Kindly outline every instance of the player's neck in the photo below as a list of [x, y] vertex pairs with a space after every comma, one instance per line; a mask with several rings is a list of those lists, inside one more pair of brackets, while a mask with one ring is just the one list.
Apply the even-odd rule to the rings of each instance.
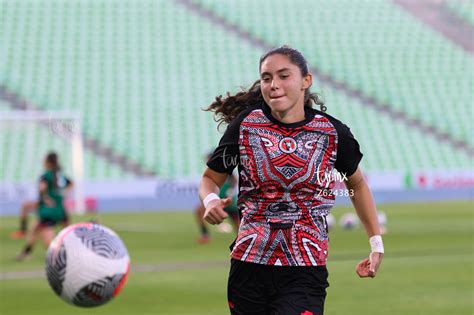
[[305, 118], [305, 113], [304, 106], [295, 106], [286, 111], [271, 111], [272, 116], [279, 121], [285, 124], [290, 124], [299, 122], [304, 120]]

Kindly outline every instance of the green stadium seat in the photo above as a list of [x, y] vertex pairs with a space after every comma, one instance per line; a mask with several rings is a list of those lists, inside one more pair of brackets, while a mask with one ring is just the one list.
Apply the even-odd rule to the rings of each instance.
[[[197, 176], [202, 172], [204, 155], [217, 144], [220, 135], [210, 114], [201, 110], [218, 95], [230, 90], [234, 93], [241, 86], [249, 86], [258, 76], [258, 58], [264, 52], [173, 2], [108, 0], [55, 2], [45, 0], [21, 1], [5, 0], [2, 5], [4, 13], [0, 25], [4, 35], [0, 41], [2, 60], [0, 67], [0, 83], [47, 112], [72, 109], [81, 112], [85, 134], [164, 177]], [[392, 3], [383, 0], [295, 1], [274, 0], [254, 1], [247, 0], [237, 1], [199, 0], [195, 1], [231, 23], [272, 45], [287, 43], [302, 50], [311, 65], [382, 103], [447, 133], [454, 138], [474, 145], [471, 129], [472, 111], [472, 57], [447, 41]], [[473, 165], [468, 156], [420, 132], [369, 108], [321, 82], [316, 78], [313, 90], [322, 92], [327, 102], [328, 112], [351, 126], [365, 153], [363, 168], [370, 171], [452, 168], [465, 168]], [[87, 176], [91, 178], [125, 177], [124, 171], [87, 152]], [[14, 136], [7, 140], [1, 135], [2, 150], [24, 140]], [[39, 154], [50, 143], [42, 144], [32, 154]], [[271, 14], [259, 9], [266, 4], [272, 7]], [[15, 158], [7, 156], [8, 166]], [[14, 175], [21, 178], [32, 172]], [[8, 108], [0, 103], [0, 111]], [[302, 21], [306, 31], [301, 33]]]

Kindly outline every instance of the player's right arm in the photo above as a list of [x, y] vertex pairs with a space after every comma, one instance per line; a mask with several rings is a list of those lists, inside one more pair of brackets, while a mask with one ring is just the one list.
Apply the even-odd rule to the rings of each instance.
[[211, 224], [220, 224], [228, 216], [224, 209], [232, 203], [232, 198], [228, 198], [220, 199], [218, 195], [220, 189], [231, 174], [232, 176], [233, 171], [238, 165], [240, 161], [239, 136], [240, 124], [250, 110], [251, 111], [251, 107], [248, 111], [244, 111], [229, 124], [219, 142], [218, 146], [211, 155], [207, 163], [207, 167], [202, 177], [200, 185], [199, 194], [202, 201], [206, 209], [204, 215], [204, 219]]
[[219, 190], [222, 186], [226, 180], [229, 175], [226, 173], [220, 173], [213, 170], [208, 167], [205, 171], [201, 179], [199, 190], [199, 195], [206, 209], [205, 211], [204, 218], [208, 223], [213, 224], [218, 224], [222, 223], [224, 219], [228, 217], [228, 214], [223, 210], [233, 202], [231, 198], [220, 199], [218, 196]]

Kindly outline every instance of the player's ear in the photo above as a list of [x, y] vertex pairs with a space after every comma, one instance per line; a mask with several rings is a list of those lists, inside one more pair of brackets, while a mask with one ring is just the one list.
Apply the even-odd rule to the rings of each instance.
[[302, 90], [304, 90], [310, 88], [312, 85], [312, 75], [313, 74], [309, 73], [307, 75], [303, 77], [303, 83]]

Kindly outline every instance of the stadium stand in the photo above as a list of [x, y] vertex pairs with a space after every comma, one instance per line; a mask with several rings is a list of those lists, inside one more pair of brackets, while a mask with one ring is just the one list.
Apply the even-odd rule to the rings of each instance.
[[450, 11], [469, 23], [473, 26], [474, 26], [474, 4], [472, 1], [468, 0], [452, 0], [448, 1], [445, 1], [445, 4]]
[[[204, 155], [218, 139], [219, 135], [210, 115], [199, 110], [212, 101], [216, 94], [225, 92], [229, 87], [237, 90], [239, 86], [254, 79], [259, 51], [243, 44], [207, 22], [170, 3], [143, 1], [133, 4], [122, 2], [118, 5], [109, 1], [86, 2], [74, 1], [63, 3], [41, 1], [28, 3], [7, 1], [3, 4], [6, 12], [3, 28], [8, 36], [4, 47], [8, 62], [2, 65], [1, 81], [13, 91], [24, 96], [44, 110], [57, 110], [73, 108], [79, 111], [85, 119], [83, 123], [86, 134], [155, 170], [161, 176], [189, 175], [201, 172]], [[17, 20], [29, 20], [25, 27], [16, 24]], [[232, 64], [226, 60], [236, 60]]]
[[[13, 183], [16, 182], [25, 182], [36, 180], [43, 171], [43, 159], [48, 151], [53, 150], [59, 153], [60, 157], [60, 161], [66, 173], [70, 175], [72, 171], [71, 152], [71, 147], [64, 138], [54, 134], [50, 126], [36, 122], [21, 123], [17, 121], [11, 122], [2, 121], [0, 125], [0, 146], [2, 154], [0, 154], [0, 179], [6, 179]], [[103, 159], [85, 150], [84, 159], [84, 175], [87, 177], [92, 177], [96, 179], [111, 178], [126, 178], [131, 176], [121, 169], [109, 163]], [[5, 102], [0, 101], [0, 116], [6, 117], [12, 112]]]
[[[258, 58], [264, 51], [236, 37], [178, 4], [166, 1], [20, 1], [2, 1], [3, 14], [0, 24], [3, 34], [0, 45], [5, 61], [0, 64], [0, 83], [45, 111], [72, 109], [79, 111], [83, 118], [84, 131], [87, 136], [165, 177], [196, 176], [202, 172], [204, 155], [220, 138], [210, 114], [200, 110], [212, 101], [215, 96], [230, 90], [234, 92], [242, 85], [249, 86], [257, 77]], [[276, 46], [287, 43], [302, 50], [314, 67], [407, 115], [435, 127], [472, 146], [474, 142], [470, 133], [472, 82], [473, 58], [386, 1], [375, 0], [330, 2], [324, 1], [232, 1], [204, 1], [195, 1], [252, 35]], [[335, 90], [316, 81], [313, 90], [322, 92], [327, 102], [329, 112], [348, 124], [362, 144], [366, 158], [363, 165], [366, 170], [403, 170], [471, 167], [472, 163], [468, 155], [386, 116]], [[92, 178], [120, 178], [123, 172], [89, 153], [86, 157], [87, 177]], [[7, 152], [21, 136], [2, 136], [2, 147]], [[262, 5], [272, 5], [273, 13], [267, 15], [257, 8]], [[5, 165], [11, 165], [10, 159], [18, 160], [21, 156], [6, 154]], [[30, 173], [19, 169], [13, 177], [18, 178]], [[3, 171], [1, 178], [11, 176]], [[10, 105], [0, 104], [2, 110]]]
[[[469, 132], [470, 120], [472, 116], [472, 79], [471, 74], [474, 68], [471, 56], [448, 42], [441, 36], [416, 20], [410, 15], [388, 1], [380, 0], [370, 0], [356, 1], [344, 0], [331, 2], [325, 1], [276, 1], [253, 2], [249, 0], [227, 3], [209, 0], [197, 1], [210, 10], [225, 18], [269, 43], [288, 43], [303, 50], [312, 65], [340, 81], [347, 82], [351, 87], [359, 89], [381, 102], [388, 104], [394, 108], [452, 135], [457, 139], [474, 144], [474, 140]], [[257, 8], [264, 5], [272, 6], [272, 14], [264, 15]]]

